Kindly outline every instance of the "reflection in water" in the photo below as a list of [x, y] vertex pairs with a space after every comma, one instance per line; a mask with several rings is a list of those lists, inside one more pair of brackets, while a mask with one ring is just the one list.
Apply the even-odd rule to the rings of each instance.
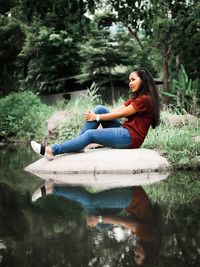
[[[52, 195], [64, 197], [66, 199], [77, 202], [84, 208], [88, 215], [87, 219], [87, 223], [89, 226], [96, 227], [101, 230], [109, 229], [108, 225], [120, 225], [131, 233], [133, 241], [133, 249], [128, 248], [129, 256], [136, 265], [145, 266], [152, 266], [158, 255], [159, 250], [162, 237], [162, 220], [161, 211], [158, 205], [153, 205], [142, 187], [140, 186], [128, 188], [114, 189], [97, 193], [95, 194], [90, 193], [83, 188], [77, 187], [70, 187], [55, 185], [53, 186]], [[109, 214], [110, 209], [114, 209], [121, 212], [123, 211], [123, 214], [117, 215]], [[115, 232], [116, 237], [120, 238], [119, 236], [120, 232]], [[44, 187], [42, 187], [42, 191], [44, 191]]]
[[12, 189], [7, 185], [3, 184], [0, 184], [0, 238], [2, 238], [10, 236], [14, 237], [17, 240], [23, 240], [24, 236], [28, 230], [28, 223], [24, 215], [24, 214], [21, 210], [20, 204], [18, 200], [18, 194]]
[[[52, 196], [42, 199], [33, 205], [30, 201], [30, 193], [41, 181], [34, 176], [24, 172], [23, 167], [36, 160], [36, 156], [26, 148], [17, 146], [16, 149], [5, 147], [0, 149], [0, 267], [58, 267], [62, 266], [79, 267], [116, 267], [135, 266], [133, 259], [135, 243], [136, 239], [129, 229], [116, 224], [99, 224], [95, 227], [87, 226], [86, 221], [92, 216], [101, 215], [111, 217], [130, 218], [135, 217], [127, 213], [127, 208], [103, 208], [83, 209], [76, 200], [71, 201], [62, 197]], [[199, 173], [191, 172], [176, 172], [168, 178], [166, 182], [145, 186], [145, 190], [151, 200], [156, 201], [161, 205], [166, 224], [158, 263], [153, 267], [193, 267], [200, 266], [200, 233], [199, 229], [200, 201], [199, 189], [200, 185]], [[113, 197], [117, 204], [118, 195]], [[97, 194], [88, 194], [94, 196]]]
[[[137, 231], [144, 229], [141, 233], [146, 233], [147, 238], [154, 236], [159, 238], [158, 232], [161, 231], [160, 239], [162, 235], [162, 227], [157, 222], [157, 226], [153, 223], [160, 218], [158, 212], [157, 219], [146, 218], [135, 211], [135, 215], [131, 214], [131, 210], [124, 203], [130, 202], [134, 203], [134, 191], [130, 192], [133, 188], [118, 189], [106, 191], [96, 194], [89, 193], [81, 188], [68, 187], [69, 191], [78, 190], [82, 191], [92, 205], [84, 205], [79, 202], [80, 197], [71, 197], [67, 199], [63, 197], [51, 196], [47, 198], [43, 198], [35, 204], [30, 203], [30, 196], [27, 191], [24, 193], [17, 188], [0, 183], [0, 267], [15, 267], [60, 266], [83, 267], [91, 266], [96, 267], [114, 267], [137, 266], [133, 262], [136, 241], [142, 244], [144, 248], [146, 259], [150, 252], [145, 246], [145, 242], [144, 237], [139, 237], [138, 232], [134, 233], [128, 227], [122, 226], [124, 222], [131, 220], [138, 226]], [[172, 195], [167, 193], [173, 191], [174, 187], [170, 186], [170, 181], [167, 182], [163, 184], [145, 187], [145, 190], [152, 199], [160, 199], [157, 194], [162, 194], [162, 198], [167, 196], [166, 203], [169, 207], [169, 209], [162, 203], [162, 208], [166, 221], [166, 225], [158, 263], [153, 265], [155, 267], [166, 267], [170, 266], [193, 267], [200, 266], [199, 221], [199, 211], [200, 203], [198, 197], [194, 198], [197, 200], [191, 202], [191, 190], [185, 190], [185, 184], [176, 188], [176, 200], [179, 196], [179, 192], [184, 193], [185, 202], [181, 201], [177, 202], [174, 207], [170, 206]], [[111, 196], [115, 204], [113, 210], [112, 205], [100, 207], [97, 202], [97, 196], [107, 193], [114, 192]], [[160, 240], [155, 240], [154, 244], [151, 240], [146, 243], [154, 245], [149, 249], [158, 250]], [[106, 218], [117, 220], [113, 226], [112, 223], [105, 223]], [[96, 224], [95, 220], [99, 220], [99, 215], [103, 215], [103, 223]], [[124, 193], [124, 197], [129, 195], [128, 200], [123, 202], [119, 196]], [[193, 188], [198, 191], [198, 182], [193, 182]], [[173, 210], [172, 216], [168, 218], [168, 209]], [[94, 216], [94, 227], [88, 226]], [[152, 191], [155, 193], [156, 197], [152, 198]], [[172, 178], [178, 181], [178, 176]], [[149, 225], [153, 225], [149, 232]], [[48, 254], [48, 258], [43, 256]], [[191, 178], [189, 186], [192, 182]]]

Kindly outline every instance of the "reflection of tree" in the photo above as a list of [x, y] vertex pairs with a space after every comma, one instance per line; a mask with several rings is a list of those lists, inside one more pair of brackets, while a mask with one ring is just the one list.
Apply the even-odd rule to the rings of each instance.
[[23, 172], [23, 168], [29, 164], [31, 162], [35, 161], [38, 157], [34, 155], [33, 154], [30, 148], [28, 149], [23, 146], [17, 145], [19, 146], [13, 146], [7, 145], [3, 147], [1, 147], [0, 156], [0, 182], [9, 185], [10, 188], [14, 188], [16, 190], [24, 191], [31, 190], [35, 190], [33, 189], [37, 187], [40, 182], [41, 181], [34, 176], [35, 175], [30, 175], [24, 171]]
[[20, 208], [20, 204], [18, 200], [18, 195], [14, 190], [10, 189], [7, 185], [3, 184], [0, 184], [0, 236], [3, 237], [13, 237], [17, 240], [23, 240], [24, 236], [28, 230], [28, 224], [23, 212], [22, 212]]
[[[0, 240], [2, 239], [0, 251], [0, 266], [10, 266], [14, 267], [19, 266], [47, 266], [53, 266], [50, 262], [57, 264], [62, 263], [63, 259], [69, 262], [66, 256], [69, 252], [73, 260], [76, 262], [78, 252], [83, 251], [83, 242], [77, 244], [76, 240], [85, 235], [84, 229], [79, 228], [80, 220], [83, 215], [82, 210], [79, 206], [73, 203], [65, 201], [64, 206], [61, 199], [57, 201], [50, 198], [47, 202], [42, 201], [34, 208], [25, 197], [18, 192], [11, 189], [6, 185], [0, 183]], [[77, 253], [73, 256], [73, 251]], [[37, 264], [41, 261], [41, 265]], [[72, 239], [74, 235], [75, 240]]]
[[93, 229], [89, 235], [93, 237], [89, 239], [88, 247], [91, 255], [90, 256], [90, 261], [91, 266], [114, 266], [112, 267], [118, 266], [116, 267], [132, 266], [133, 259], [132, 252], [130, 255], [130, 250], [134, 249], [133, 248], [133, 244], [130, 236], [127, 235], [124, 239], [120, 241], [120, 242], [116, 240], [114, 236], [113, 232], [113, 228], [109, 230], [112, 234], [113, 235], [109, 235], [106, 231], [102, 233], [98, 232]]
[[199, 213], [189, 208], [185, 207], [178, 207], [174, 215], [174, 218], [169, 220], [167, 230], [165, 236], [164, 248], [162, 250], [162, 255], [159, 267], [172, 266], [181, 266], [185, 267], [194, 266], [199, 266], [200, 262], [200, 242]]
[[[107, 265], [111, 267], [120, 267], [133, 266], [130, 250], [134, 247], [130, 234], [127, 232], [120, 240], [116, 238], [115, 232], [117, 227], [116, 226], [100, 231], [97, 229], [85, 227], [86, 214], [80, 206], [61, 198], [49, 197], [40, 201], [34, 206], [19, 192], [11, 189], [6, 185], [0, 184], [0, 239], [5, 248], [0, 250], [0, 258], [3, 257], [0, 263], [1, 267], [9, 267], [62, 266], [83, 267], [90, 266], [99, 267]], [[196, 200], [188, 206], [186, 205], [177, 205], [173, 213], [173, 217], [168, 218], [167, 224], [165, 228], [164, 242], [161, 250], [161, 256], [155, 267], [180, 267], [195, 267], [200, 265], [199, 255], [200, 247], [199, 213], [200, 201]]]

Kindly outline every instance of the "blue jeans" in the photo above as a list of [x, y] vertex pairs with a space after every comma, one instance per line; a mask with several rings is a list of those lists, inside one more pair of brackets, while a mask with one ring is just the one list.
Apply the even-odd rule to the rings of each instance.
[[88, 213], [98, 214], [98, 210], [101, 209], [115, 209], [120, 210], [128, 207], [130, 204], [132, 200], [132, 189], [130, 188], [125, 188], [113, 189], [93, 194], [94, 193], [90, 193], [83, 188], [81, 187], [71, 187], [55, 185], [54, 186], [52, 194], [56, 196], [64, 197], [65, 199], [73, 201], [80, 204]]
[[[76, 152], [81, 150], [89, 144], [92, 143], [96, 143], [107, 147], [118, 148], [128, 148], [132, 141], [131, 135], [127, 129], [123, 127], [121, 123], [117, 120], [110, 121], [102, 121], [98, 122], [96, 121], [86, 122], [79, 136], [73, 139], [66, 141], [61, 144], [55, 144], [51, 146], [52, 152], [55, 155], [65, 153]], [[105, 106], [97, 105], [93, 111], [97, 114], [102, 114], [109, 113], [109, 111]], [[97, 129], [100, 124], [102, 125], [103, 129]]]

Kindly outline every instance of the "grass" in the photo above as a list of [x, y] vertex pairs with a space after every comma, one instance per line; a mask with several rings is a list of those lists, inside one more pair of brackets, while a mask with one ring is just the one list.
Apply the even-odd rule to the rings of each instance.
[[[194, 139], [196, 136], [200, 136], [200, 127], [194, 128], [188, 125], [183, 122], [181, 126], [177, 127], [171, 127], [168, 121], [168, 117], [174, 113], [170, 108], [166, 110], [161, 112], [161, 122], [160, 126], [155, 129], [150, 128], [149, 132], [142, 147], [156, 150], [162, 155], [167, 158], [174, 168], [180, 169], [189, 168], [198, 168], [200, 164], [200, 142], [195, 142]], [[53, 140], [53, 142], [61, 142], [67, 139], [72, 138], [77, 135], [81, 128], [84, 122], [83, 115], [85, 111], [91, 109], [96, 105], [95, 101], [85, 101], [88, 100], [84, 98], [83, 99], [79, 99], [67, 103], [64, 108], [69, 114], [69, 115], [65, 122], [60, 126], [58, 130], [59, 134], [56, 140]], [[108, 107], [112, 110], [115, 107], [122, 105], [122, 103], [125, 101], [121, 98], [112, 105]]]
[[167, 157], [170, 162], [174, 167], [178, 168], [182, 168], [198, 167], [200, 162], [199, 153], [200, 155], [200, 142], [195, 142], [194, 139], [196, 136], [200, 136], [200, 127], [193, 128], [188, 125], [182, 124], [182, 126], [176, 127], [170, 127], [167, 117], [168, 118], [172, 113], [171, 109], [161, 112], [161, 124], [158, 128], [154, 129], [150, 129], [149, 133], [142, 147], [158, 150], [163, 156]]
[[[102, 104], [102, 102], [98, 95], [98, 88], [94, 85], [87, 90], [86, 94], [81, 96], [81, 98], [66, 102], [60, 102], [53, 106], [49, 107], [41, 103], [37, 97], [29, 92], [24, 92], [11, 95], [7, 98], [1, 99], [1, 108], [5, 118], [2, 117], [1, 122], [1, 136], [6, 136], [12, 140], [22, 140], [26, 141], [34, 138], [39, 141], [43, 142], [46, 138], [47, 134], [46, 120], [54, 113], [59, 110], [67, 110], [68, 115], [64, 123], [59, 126], [57, 138], [50, 141], [53, 143], [59, 143], [76, 136], [80, 131], [84, 122], [83, 115], [86, 110], [91, 110], [96, 104]], [[170, 109], [161, 112], [161, 125], [154, 130], [150, 128], [148, 135], [142, 147], [156, 150], [168, 159], [173, 166], [178, 169], [183, 168], [198, 168], [200, 164], [200, 142], [195, 142], [194, 139], [196, 136], [200, 136], [200, 127], [194, 128], [183, 123], [178, 127], [170, 127], [168, 120], [169, 116], [175, 112]], [[119, 98], [114, 104], [109, 106], [111, 110], [117, 106], [121, 106], [124, 102], [124, 98]]]

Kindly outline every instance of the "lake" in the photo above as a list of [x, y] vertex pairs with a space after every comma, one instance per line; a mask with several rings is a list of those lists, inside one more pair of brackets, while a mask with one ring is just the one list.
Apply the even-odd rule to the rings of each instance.
[[152, 185], [122, 188], [100, 191], [95, 191], [90, 188], [54, 185], [53, 193], [32, 203], [31, 197], [35, 189], [43, 183], [41, 179], [24, 171], [23, 168], [39, 158], [25, 145], [23, 146], [6, 146], [0, 147], [0, 266], [15, 267], [45, 266], [52, 267], [60, 266], [79, 267], [91, 266], [108, 267], [142, 266], [141, 263], [146, 266], [165, 267], [165, 266], [180, 267], [200, 266], [200, 181], [199, 172], [177, 172], [170, 174], [166, 180]]

